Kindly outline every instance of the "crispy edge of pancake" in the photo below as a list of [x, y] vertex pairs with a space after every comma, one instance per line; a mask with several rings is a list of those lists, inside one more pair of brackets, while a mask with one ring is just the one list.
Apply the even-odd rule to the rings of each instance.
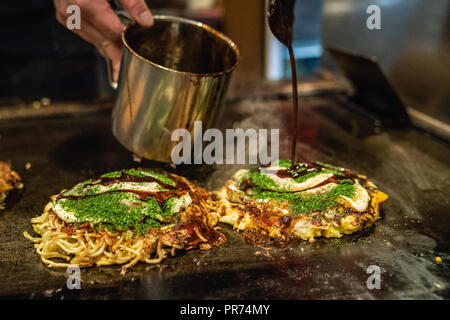
[[17, 172], [11, 170], [11, 166], [9, 163], [0, 161], [0, 210], [4, 208], [4, 204], [3, 202], [6, 198], [9, 192], [15, 188], [20, 189], [23, 187], [21, 182], [21, 178]]
[[[72, 264], [82, 267], [122, 264], [122, 275], [138, 262], [143, 261], [147, 263], [158, 263], [167, 257], [168, 253], [174, 254], [175, 250], [189, 250], [197, 247], [203, 250], [208, 250], [215, 246], [220, 246], [228, 240], [217, 225], [218, 219], [207, 209], [206, 202], [211, 195], [206, 190], [195, 185], [185, 178], [171, 173], [189, 187], [189, 191], [198, 195], [197, 201], [181, 211], [179, 219], [174, 223], [155, 229], [151, 229], [144, 235], [136, 235], [126, 239], [129, 243], [128, 249], [135, 251], [136, 241], [141, 241], [142, 252], [131, 259], [114, 259], [114, 255], [121, 255], [120, 242], [125, 242], [121, 239], [127, 231], [112, 233], [108, 231], [96, 231], [92, 223], [87, 222], [77, 226], [73, 223], [68, 223], [59, 218], [52, 210], [56, 202], [58, 195], [51, 196], [50, 201], [46, 206], [42, 215], [31, 220], [35, 232], [40, 237], [33, 237], [24, 231], [24, 236], [35, 243], [35, 248], [41, 257], [42, 261], [50, 267], [65, 267]], [[74, 253], [59, 245], [61, 236], [75, 237], [80, 236], [79, 241], [83, 241], [85, 248], [78, 252]], [[86, 239], [93, 237], [105, 242], [107, 248], [112, 247], [111, 251], [107, 251], [105, 256], [97, 252], [93, 255], [83, 255], [92, 240]], [[49, 260], [53, 258], [61, 258], [68, 263], [61, 263]], [[47, 247], [51, 247], [50, 252], [44, 252]], [[56, 241], [51, 240], [45, 243], [46, 239], [56, 239]], [[151, 258], [156, 253], [158, 258]], [[59, 194], [68, 191], [64, 189]]]
[[291, 237], [312, 241], [317, 237], [341, 237], [345, 234], [351, 234], [370, 226], [380, 218], [380, 204], [389, 197], [377, 188], [370, 180], [363, 186], [368, 192], [370, 196], [369, 208], [364, 212], [351, 211], [339, 216], [346, 209], [345, 202], [332, 209], [336, 211], [327, 217], [324, 212], [314, 212], [307, 215], [303, 214], [293, 217], [289, 216], [290, 204], [286, 201], [274, 201], [251, 198], [235, 186], [238, 172], [220, 189], [213, 192], [213, 200], [209, 204], [214, 211], [220, 222], [232, 225], [235, 230], [239, 231], [254, 230], [266, 236], [284, 241]]

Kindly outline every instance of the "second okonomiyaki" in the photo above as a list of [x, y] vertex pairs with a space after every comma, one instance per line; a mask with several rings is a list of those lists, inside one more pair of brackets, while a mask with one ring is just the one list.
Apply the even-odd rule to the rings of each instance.
[[379, 218], [380, 210], [380, 204], [387, 199], [387, 195], [378, 189], [366, 176], [358, 174], [346, 169], [318, 162], [310, 163], [298, 163], [292, 167], [290, 160], [281, 160], [271, 167], [264, 167], [253, 170], [240, 170], [218, 191], [214, 193], [215, 201], [211, 201], [210, 205], [215, 211], [220, 222], [231, 224], [238, 230], [243, 230], [247, 242], [258, 243], [265, 237], [274, 239], [283, 246], [292, 238], [299, 238], [305, 240], [312, 240], [316, 237], [340, 237], [344, 234], [351, 234], [371, 225]]

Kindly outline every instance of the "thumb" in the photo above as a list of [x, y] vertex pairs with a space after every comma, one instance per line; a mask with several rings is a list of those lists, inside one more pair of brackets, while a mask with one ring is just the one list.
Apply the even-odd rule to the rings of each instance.
[[146, 27], [151, 27], [154, 23], [153, 17], [151, 13], [144, 0], [119, 0], [120, 3], [127, 12], [137, 21], [139, 25]]

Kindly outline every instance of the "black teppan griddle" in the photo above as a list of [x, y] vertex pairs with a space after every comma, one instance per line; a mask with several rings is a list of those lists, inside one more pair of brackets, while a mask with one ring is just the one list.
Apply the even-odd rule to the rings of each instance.
[[[0, 159], [10, 161], [23, 178], [25, 189], [11, 196], [7, 209], [0, 214], [0, 298], [105, 299], [109, 298], [180, 299], [429, 299], [450, 298], [450, 260], [449, 203], [450, 195], [449, 144], [413, 128], [391, 129], [376, 126], [373, 121], [349, 111], [334, 96], [301, 99], [301, 127], [297, 158], [327, 162], [346, 167], [367, 175], [390, 196], [383, 208], [383, 218], [373, 227], [357, 234], [336, 239], [317, 239], [315, 243], [299, 242], [282, 249], [271, 245], [263, 247], [248, 245], [228, 225], [222, 227], [229, 240], [224, 246], [207, 251], [194, 250], [179, 253], [157, 265], [139, 264], [124, 276], [120, 275], [120, 266], [81, 269], [82, 290], [67, 290], [66, 283], [68, 274], [62, 269], [49, 269], [42, 264], [31, 243], [22, 236], [23, 231], [32, 231], [29, 219], [40, 214], [51, 195], [86, 178], [112, 170], [135, 167], [159, 167], [185, 176], [210, 190], [220, 187], [240, 166], [215, 166], [185, 165], [174, 169], [166, 165], [144, 160], [140, 163], [134, 162], [130, 153], [121, 147], [111, 134], [109, 112], [41, 119], [0, 122]], [[223, 128], [284, 128], [291, 115], [290, 99], [280, 97], [276, 99], [241, 99], [227, 105], [227, 115], [222, 124]], [[366, 283], [369, 276], [367, 267], [376, 264], [382, 271], [380, 289], [368, 289]], [[286, 132], [282, 129], [281, 156], [288, 157], [289, 143], [286, 138]], [[441, 257], [442, 263], [436, 263], [436, 256]], [[24, 170], [28, 161], [32, 168]]]

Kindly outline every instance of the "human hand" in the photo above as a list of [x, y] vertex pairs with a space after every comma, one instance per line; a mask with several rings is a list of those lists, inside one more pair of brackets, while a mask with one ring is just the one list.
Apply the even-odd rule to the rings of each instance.
[[[67, 19], [70, 15], [67, 11], [68, 6], [72, 5], [76, 5], [80, 8], [81, 16], [81, 28], [70, 30], [85, 40], [95, 46], [104, 57], [112, 61], [114, 81], [117, 81], [122, 53], [122, 49], [121, 34], [124, 27], [119, 18], [114, 12], [107, 0], [54, 0], [56, 12], [56, 18], [60, 24], [67, 28]], [[144, 0], [119, 0], [121, 5], [137, 23], [145, 27], [151, 27], [154, 23], [152, 15]]]

